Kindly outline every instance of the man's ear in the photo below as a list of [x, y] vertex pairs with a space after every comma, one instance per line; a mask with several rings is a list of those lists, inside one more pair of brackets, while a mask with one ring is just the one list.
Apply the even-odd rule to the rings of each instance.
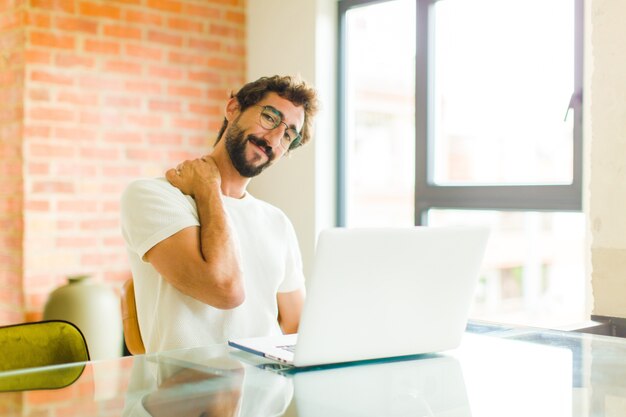
[[230, 98], [226, 105], [225, 112], [225, 117], [229, 122], [236, 118], [238, 116], [240, 107], [236, 97], [231, 97], [233, 98]]

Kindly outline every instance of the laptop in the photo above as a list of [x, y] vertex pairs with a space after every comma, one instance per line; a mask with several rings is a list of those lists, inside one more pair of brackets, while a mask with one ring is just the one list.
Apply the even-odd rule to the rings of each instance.
[[408, 228], [335, 228], [322, 231], [319, 236], [311, 279], [307, 284], [307, 295], [301, 318], [298, 334], [233, 340], [228, 340], [230, 346], [296, 367], [304, 367], [438, 352], [458, 347], [464, 331], [475, 289], [488, 236], [488, 229], [480, 227], [412, 227]]

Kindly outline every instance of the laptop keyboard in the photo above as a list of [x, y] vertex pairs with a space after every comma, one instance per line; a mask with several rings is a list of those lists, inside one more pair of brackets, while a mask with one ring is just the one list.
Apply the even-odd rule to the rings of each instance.
[[278, 348], [294, 353], [296, 345], [285, 345], [283, 346], [277, 346]]

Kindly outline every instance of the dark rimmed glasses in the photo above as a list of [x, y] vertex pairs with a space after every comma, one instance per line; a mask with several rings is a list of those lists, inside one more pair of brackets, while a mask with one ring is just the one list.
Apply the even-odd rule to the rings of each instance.
[[257, 106], [262, 108], [259, 117], [261, 127], [267, 130], [273, 130], [277, 128], [283, 123], [285, 126], [285, 130], [283, 135], [281, 138], [281, 145], [285, 150], [290, 150], [299, 146], [301, 140], [301, 136], [296, 129], [288, 126], [283, 120], [282, 113], [274, 107], [266, 105], [267, 106]]

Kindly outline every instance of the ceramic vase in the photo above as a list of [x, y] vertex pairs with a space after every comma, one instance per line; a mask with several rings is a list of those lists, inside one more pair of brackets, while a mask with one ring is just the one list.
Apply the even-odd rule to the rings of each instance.
[[46, 303], [43, 316], [44, 320], [52, 320], [57, 319], [69, 321], [78, 327], [85, 337], [88, 347], [91, 360], [112, 358], [121, 356], [123, 347], [123, 334], [120, 304], [120, 300], [112, 288], [104, 284], [96, 282], [89, 276], [68, 277], [68, 283], [54, 290], [50, 295]]

